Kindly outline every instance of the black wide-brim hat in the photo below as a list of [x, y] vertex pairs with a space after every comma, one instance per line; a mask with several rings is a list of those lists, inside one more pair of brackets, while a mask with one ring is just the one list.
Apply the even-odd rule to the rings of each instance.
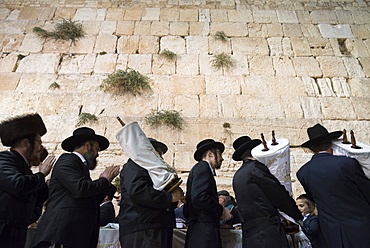
[[243, 136], [241, 137], [240, 137], [233, 142], [233, 146], [235, 150], [235, 151], [232, 156], [233, 160], [237, 161], [241, 161], [242, 160], [241, 156], [245, 153], [245, 151], [252, 149], [258, 145], [262, 143], [261, 140], [257, 139], [252, 140], [249, 136]]
[[0, 133], [1, 141], [4, 146], [8, 146], [10, 147], [14, 145], [18, 141], [21, 139], [38, 134], [42, 137], [47, 131], [44, 122], [39, 114], [35, 113], [36, 114], [30, 114], [18, 116], [6, 120], [0, 123]]
[[307, 141], [300, 146], [302, 147], [309, 148], [323, 140], [335, 140], [339, 138], [343, 133], [342, 131], [337, 131], [329, 133], [325, 127], [324, 128], [321, 124], [317, 124], [307, 129], [307, 133], [309, 137], [309, 141]]
[[221, 142], [217, 142], [212, 139], [206, 139], [204, 140], [203, 140], [197, 144], [197, 149], [194, 154], [194, 158], [196, 161], [200, 161], [202, 160], [202, 156], [204, 152], [213, 148], [215, 148], [219, 149], [221, 153], [223, 153], [225, 148], [223, 144]]
[[102, 136], [98, 135], [96, 135], [94, 130], [90, 128], [86, 127], [82, 127], [77, 129], [73, 132], [73, 135], [67, 138], [63, 141], [61, 146], [64, 150], [69, 152], [73, 152], [76, 146], [80, 145], [84, 142], [91, 140], [96, 141], [99, 143], [99, 150], [102, 151], [108, 148], [109, 144], [109, 143], [108, 139]]
[[161, 149], [164, 155], [168, 150], [168, 148], [164, 143], [160, 142], [153, 138], [148, 138], [151, 143], [155, 149], [155, 147], [157, 147], [161, 148]]

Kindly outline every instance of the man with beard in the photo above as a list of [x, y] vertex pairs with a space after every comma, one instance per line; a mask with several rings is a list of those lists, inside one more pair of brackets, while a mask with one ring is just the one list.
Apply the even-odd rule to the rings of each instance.
[[194, 165], [190, 172], [187, 182], [186, 203], [184, 212], [186, 217], [188, 217], [189, 224], [186, 237], [185, 246], [187, 248], [200, 247], [218, 248], [222, 247], [220, 231], [220, 220], [227, 220], [231, 219], [230, 210], [219, 204], [216, 183], [214, 178], [215, 170], [220, 168], [223, 160], [222, 155], [225, 146], [220, 142], [216, 142], [212, 139], [207, 139], [198, 143], [197, 148], [194, 154], [194, 159], [199, 162]]
[[[0, 152], [0, 243], [0, 247], [5, 248], [23, 248], [25, 244], [28, 225], [34, 222], [40, 217], [42, 205], [48, 196], [47, 187], [45, 183], [45, 178], [49, 173], [55, 161], [55, 157], [51, 156], [43, 163], [40, 164], [40, 155], [44, 148], [42, 145], [41, 137], [46, 133], [46, 128], [41, 118], [38, 114], [29, 114], [31, 115], [18, 116], [14, 118], [3, 121], [0, 125], [0, 135], [3, 145], [10, 147], [10, 151], [6, 151]], [[30, 168], [32, 164], [39, 165], [39, 173], [33, 174]]]
[[60, 156], [56, 163], [51, 176], [49, 188], [50, 192], [50, 197], [47, 203], [46, 210], [39, 222], [37, 231], [34, 240], [35, 247], [49, 247], [52, 243], [57, 247], [92, 248], [97, 246], [99, 233], [99, 205], [107, 194], [110, 188], [115, 186], [110, 183], [119, 172], [119, 166], [115, 166], [107, 167], [101, 174], [99, 179], [92, 181], [89, 171], [95, 169], [97, 162], [98, 152], [107, 149], [109, 145], [109, 141], [104, 137], [96, 134], [92, 128], [82, 127], [75, 130], [72, 136], [66, 139], [62, 142], [62, 148], [70, 153], [65, 153]]

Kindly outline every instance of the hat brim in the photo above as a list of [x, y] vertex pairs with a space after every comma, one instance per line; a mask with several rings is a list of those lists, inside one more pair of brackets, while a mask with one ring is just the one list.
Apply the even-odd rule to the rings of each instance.
[[103, 136], [90, 134], [84, 134], [82, 135], [76, 135], [69, 137], [62, 142], [62, 149], [69, 152], [73, 152], [76, 146], [86, 141], [93, 140], [98, 142], [99, 144], [99, 150], [102, 151], [108, 148], [109, 144], [109, 140]]
[[210, 143], [203, 146], [196, 150], [194, 154], [194, 158], [196, 161], [200, 161], [202, 160], [202, 156], [204, 152], [210, 149], [215, 148], [219, 149], [221, 153], [223, 153], [225, 148], [223, 144], [220, 142], [213, 142], [215, 143]]
[[241, 155], [242, 157], [243, 153], [249, 149], [251, 149], [262, 143], [261, 140], [257, 139], [253, 139], [255, 140], [251, 140], [243, 144], [239, 147], [235, 151], [232, 156], [232, 159], [236, 161], [240, 161], [242, 160]]
[[311, 147], [320, 141], [325, 140], [329, 140], [327, 139], [334, 140], [335, 140], [339, 138], [343, 133], [342, 131], [336, 131], [324, 135], [318, 136], [302, 144], [301, 147], [309, 148]]
[[164, 155], [168, 150], [168, 148], [164, 143], [157, 141], [150, 141], [154, 148], [156, 147], [160, 147]]

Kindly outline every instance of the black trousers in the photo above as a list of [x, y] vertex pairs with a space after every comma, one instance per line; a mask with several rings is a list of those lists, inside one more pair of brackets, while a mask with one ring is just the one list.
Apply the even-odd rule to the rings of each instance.
[[23, 227], [15, 226], [3, 223], [0, 223], [0, 248], [24, 248], [26, 240], [27, 234], [27, 226]]
[[172, 248], [173, 229], [168, 227], [164, 228], [156, 228], [146, 229], [142, 230], [122, 236], [120, 238], [121, 247], [124, 248]]

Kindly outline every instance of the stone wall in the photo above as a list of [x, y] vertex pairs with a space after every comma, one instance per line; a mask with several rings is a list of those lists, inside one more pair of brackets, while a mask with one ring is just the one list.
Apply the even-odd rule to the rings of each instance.
[[[195, 162], [193, 156], [196, 144], [202, 139], [209, 138], [224, 142], [226, 146], [223, 165], [216, 179], [220, 189], [231, 189], [232, 176], [240, 165], [231, 159], [233, 140], [244, 134], [258, 139], [261, 132], [269, 139], [271, 131], [275, 130], [277, 136], [289, 139], [291, 143], [291, 164], [294, 192], [297, 196], [302, 190], [295, 178], [295, 173], [302, 164], [309, 160], [311, 155], [296, 147], [307, 140], [306, 128], [320, 122], [331, 131], [345, 129], [354, 130], [358, 141], [370, 144], [370, 10], [368, 1], [359, 0], [329, 1], [296, 0], [288, 1], [179, 1], [37, 0], [1, 0], [0, 5], [0, 92], [1, 120], [13, 115], [34, 112], [42, 114], [49, 131], [43, 138], [46, 147], [57, 156], [63, 152], [60, 147], [61, 141], [72, 134], [80, 111], [98, 115], [99, 122], [90, 126], [99, 134], [105, 135], [111, 142], [110, 148], [100, 154], [100, 165], [92, 174], [96, 178], [105, 166], [115, 164], [121, 165], [128, 159], [115, 140], [115, 134], [120, 127], [115, 117], [119, 116], [126, 122], [137, 120], [148, 135], [164, 142], [170, 147], [164, 159], [179, 171], [185, 182], [187, 173]], [[102, 92], [98, 87], [110, 72], [130, 67], [150, 77], [153, 92], [134, 97], [130, 95], [115, 95]], [[74, 43], [41, 38], [31, 31], [36, 26], [49, 30], [63, 18], [81, 22], [86, 33], [85, 37]], [[180, 110], [186, 122], [185, 129], [180, 131], [162, 127], [154, 129], [144, 123], [144, 117], [151, 109]], [[236, 66], [229, 70], [214, 70], [210, 63], [214, 55], [222, 52], [229, 54], [236, 62]], [[158, 56], [165, 48], [179, 55], [176, 61], [169, 62]], [[214, 38], [216, 31], [224, 31], [228, 37], [225, 43]], [[60, 85], [60, 89], [49, 89], [49, 85], [55, 82]], [[229, 123], [231, 128], [224, 128], [223, 123]]]

